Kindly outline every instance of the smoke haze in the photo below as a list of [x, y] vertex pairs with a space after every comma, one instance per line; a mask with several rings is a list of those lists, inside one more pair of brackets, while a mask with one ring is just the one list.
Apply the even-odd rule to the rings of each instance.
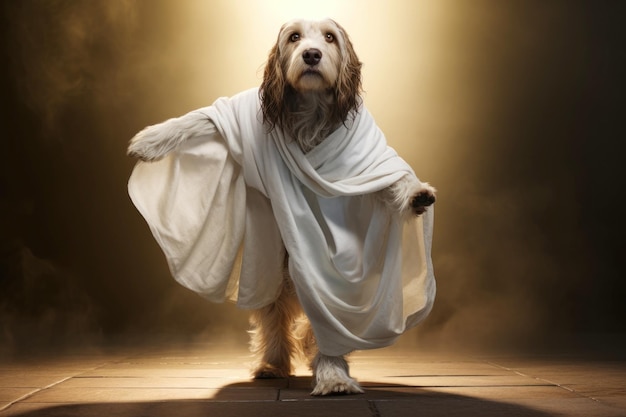
[[[527, 347], [560, 335], [624, 332], [623, 215], [616, 201], [625, 184], [616, 143], [624, 136], [624, 53], [622, 44], [624, 5], [617, 2], [582, 3], [567, 1], [408, 1], [323, 3], [318, 16], [331, 16], [346, 28], [364, 65], [365, 101], [393, 147], [412, 165], [420, 178], [438, 187], [433, 255], [439, 294], [430, 318], [404, 339], [454, 347]], [[309, 16], [308, 11], [292, 9], [285, 2], [227, 1], [28, 1], [3, 2], [1, 9], [4, 149], [1, 153], [0, 344], [15, 348], [76, 338], [99, 342], [116, 335], [173, 334], [182, 339], [215, 338], [215, 334], [245, 335], [246, 314], [229, 305], [213, 305], [175, 284], [149, 230], [126, 196], [126, 183], [135, 162], [124, 156], [128, 140], [142, 128], [259, 84], [261, 71], [282, 22], [292, 17]]]

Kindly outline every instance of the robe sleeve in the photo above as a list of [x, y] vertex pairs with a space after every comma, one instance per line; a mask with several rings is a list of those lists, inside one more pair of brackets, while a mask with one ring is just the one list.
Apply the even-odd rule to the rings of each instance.
[[172, 275], [180, 284], [214, 302], [236, 301], [239, 307], [249, 309], [263, 307], [276, 299], [280, 289], [285, 251], [269, 200], [261, 190], [250, 185], [245, 173], [254, 173], [257, 169], [247, 156], [246, 143], [254, 143], [256, 136], [263, 135], [256, 118], [258, 107], [258, 94], [254, 88], [231, 98], [220, 98], [210, 106], [189, 113], [195, 120], [201, 113], [211, 125], [212, 133], [193, 136], [182, 143], [176, 150], [160, 161], [148, 163], [138, 162], [129, 178], [128, 188], [131, 199], [145, 220], [165, 255]]
[[210, 135], [197, 136], [185, 142], [180, 148], [160, 161], [148, 163], [138, 162], [129, 178], [128, 188], [131, 199], [148, 224], [156, 240], [165, 254], [171, 273], [180, 284], [214, 302], [221, 302], [235, 295], [240, 264], [239, 254], [245, 232], [245, 187], [240, 167], [230, 155], [227, 145], [217, 132]]

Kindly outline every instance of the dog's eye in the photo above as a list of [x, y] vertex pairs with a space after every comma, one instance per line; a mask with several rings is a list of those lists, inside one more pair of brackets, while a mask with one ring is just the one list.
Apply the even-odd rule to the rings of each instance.
[[325, 38], [326, 41], [330, 43], [334, 42], [335, 38], [335, 37], [332, 33], [328, 32], [330, 33], [326, 33]]
[[293, 33], [290, 37], [290, 41], [293, 42], [298, 42], [296, 41], [300, 40], [300, 34], [298, 33]]

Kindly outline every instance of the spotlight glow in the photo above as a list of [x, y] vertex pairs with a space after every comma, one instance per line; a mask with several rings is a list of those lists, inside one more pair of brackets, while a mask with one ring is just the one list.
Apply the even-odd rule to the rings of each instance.
[[[195, 76], [187, 79], [194, 102], [204, 105], [218, 96], [227, 96], [260, 84], [264, 65], [268, 52], [275, 42], [280, 25], [293, 18], [318, 19], [328, 17], [337, 21], [345, 28], [352, 40], [363, 66], [363, 84], [366, 92], [365, 101], [392, 145], [412, 164], [423, 164], [422, 157], [416, 153], [416, 138], [429, 136], [431, 130], [441, 128], [441, 118], [434, 115], [440, 106], [449, 107], [449, 102], [442, 103], [441, 91], [437, 90], [446, 74], [442, 43], [445, 39], [442, 31], [449, 16], [450, 6], [445, 2], [429, 0], [392, 0], [385, 2], [370, 0], [270, 1], [242, 0], [234, 1], [219, 0], [211, 2], [191, 1], [177, 5], [173, 13], [180, 14], [180, 40], [165, 54], [170, 62], [179, 55], [193, 67]], [[182, 39], [198, 39], [200, 47], [196, 44], [181, 44]], [[425, 140], [419, 146], [435, 146]]]

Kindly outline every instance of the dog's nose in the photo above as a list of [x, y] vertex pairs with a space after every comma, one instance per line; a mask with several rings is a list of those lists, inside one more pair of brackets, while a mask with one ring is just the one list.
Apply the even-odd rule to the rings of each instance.
[[322, 53], [320, 50], [316, 49], [308, 49], [303, 52], [302, 56], [304, 61], [307, 65], [315, 65], [319, 63], [322, 57]]

